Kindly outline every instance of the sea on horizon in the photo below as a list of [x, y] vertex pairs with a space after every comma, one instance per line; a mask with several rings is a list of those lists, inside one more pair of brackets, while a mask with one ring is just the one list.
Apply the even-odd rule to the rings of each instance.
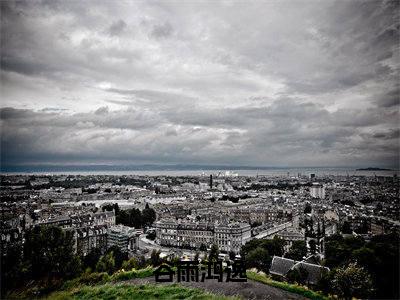
[[232, 176], [258, 176], [270, 176], [295, 177], [299, 174], [309, 176], [314, 173], [317, 176], [327, 176], [331, 175], [336, 176], [390, 176], [399, 175], [399, 170], [358, 170], [355, 168], [325, 168], [321, 167], [315, 168], [274, 168], [268, 169], [264, 168], [260, 169], [228, 169], [194, 169], [176, 170], [172, 169], [156, 170], [84, 170], [75, 169], [61, 170], [32, 169], [20, 170], [11, 170], [1, 171], [1, 175], [30, 175], [28, 174], [37, 175], [108, 175], [121, 176], [126, 175], [159, 176], [186, 176], [219, 175], [217, 174]]

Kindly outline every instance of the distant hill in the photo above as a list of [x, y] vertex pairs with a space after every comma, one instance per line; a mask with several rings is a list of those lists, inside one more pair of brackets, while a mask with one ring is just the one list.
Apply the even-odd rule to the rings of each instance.
[[358, 171], [393, 171], [392, 169], [378, 168], [373, 167], [369, 167], [367, 168], [363, 168], [355, 169]]

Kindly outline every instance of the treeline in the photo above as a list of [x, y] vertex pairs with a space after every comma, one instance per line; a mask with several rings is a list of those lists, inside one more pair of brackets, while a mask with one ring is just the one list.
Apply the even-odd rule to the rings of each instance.
[[61, 282], [65, 279], [73, 278], [81, 273], [83, 266], [80, 258], [74, 254], [73, 247], [73, 231], [65, 231], [58, 227], [35, 227], [26, 231], [25, 236], [25, 243], [15, 243], [5, 248], [3, 244], [1, 264], [1, 298], [5, 298], [6, 292], [10, 290], [23, 286], [33, 280], [40, 281], [42, 286], [49, 286]]
[[[38, 298], [61, 288], [66, 281], [73, 279], [103, 278], [104, 273], [117, 274], [122, 269], [129, 271], [133, 269], [141, 269], [151, 266], [156, 267], [167, 261], [173, 265], [180, 259], [174, 254], [164, 258], [160, 258], [160, 251], [153, 250], [148, 260], [142, 254], [129, 259], [127, 253], [123, 252], [116, 246], [111, 247], [103, 254], [99, 248], [94, 248], [84, 257], [74, 254], [74, 246], [73, 231], [64, 230], [59, 227], [47, 226], [39, 226], [26, 231], [25, 244], [17, 243], [10, 245], [6, 248], [2, 245], [2, 252], [0, 274], [1, 293], [0, 299], [12, 298], [22, 292], [30, 298]], [[214, 261], [218, 259], [219, 251], [217, 245], [212, 245], [206, 260]], [[199, 253], [197, 253], [195, 259], [199, 259]]]
[[[350, 296], [354, 296], [360, 298], [365, 298], [369, 297], [381, 299], [399, 299], [399, 273], [398, 269], [400, 264], [399, 257], [399, 234], [390, 234], [388, 235], [381, 235], [372, 237], [370, 241], [366, 241], [361, 237], [347, 237], [345, 238], [340, 235], [336, 235], [326, 238], [325, 251], [325, 265], [331, 269], [319, 288], [326, 292], [333, 292], [335, 287], [338, 287], [337, 283], [341, 278], [342, 286], [335, 292], [345, 298]], [[358, 289], [355, 289], [357, 275], [363, 283]], [[364, 285], [367, 281], [371, 281], [369, 286]], [[349, 296], [349, 291], [354, 293]]]
[[251, 198], [249, 195], [245, 194], [243, 195], [238, 195], [240, 196], [232, 195], [223, 195], [221, 198], [221, 200], [226, 201], [230, 201], [234, 203], [238, 203], [240, 199], [244, 199]]
[[[314, 288], [328, 294], [338, 295], [342, 299], [351, 299], [352, 297], [382, 299], [400, 299], [398, 284], [400, 281], [398, 269], [399, 263], [399, 236], [395, 234], [373, 236], [370, 241], [366, 241], [361, 237], [342, 237], [340, 234], [325, 238], [325, 259], [320, 263], [331, 270], [325, 274]], [[245, 259], [247, 268], [256, 268], [265, 272], [269, 273], [273, 256], [283, 256], [285, 241], [279, 238], [275, 238], [271, 240], [253, 240], [246, 243], [242, 248], [241, 254]], [[307, 253], [305, 241], [296, 241], [284, 256], [300, 262]], [[306, 284], [307, 274], [301, 272], [289, 272], [286, 281]]]
[[248, 242], [242, 246], [241, 251], [241, 256], [245, 259], [246, 267], [247, 269], [252, 268], [256, 268], [267, 273], [268, 273], [270, 268], [273, 256], [283, 256], [284, 250], [285, 240], [276, 237], [270, 240], [266, 239], [254, 239]]
[[[92, 176], [88, 176], [77, 178], [70, 177], [68, 176], [66, 180], [62, 181], [54, 181], [54, 178], [51, 176], [40, 176], [40, 178], [47, 178], [50, 182], [44, 184], [32, 186], [30, 182], [36, 179], [36, 176], [31, 176], [22, 183], [17, 185], [23, 185], [27, 189], [39, 190], [40, 189], [48, 189], [52, 187], [61, 187], [66, 189], [71, 188], [81, 188], [85, 191], [92, 191], [86, 187], [100, 183], [111, 183], [118, 186], [125, 185], [133, 185], [143, 187], [149, 184], [146, 179], [135, 178], [121, 177], [112, 177]], [[13, 183], [4, 181], [0, 183], [2, 187], [16, 185]]]
[[28, 289], [32, 290], [36, 290], [35, 298], [42, 295], [60, 288], [65, 281], [82, 276], [82, 274], [87, 274], [105, 272], [112, 274], [122, 268], [129, 270], [133, 268], [140, 269], [150, 265], [156, 266], [162, 261], [159, 256], [159, 252], [154, 251], [148, 261], [144, 256], [128, 259], [128, 254], [122, 251], [116, 246], [111, 247], [103, 254], [99, 248], [94, 248], [84, 257], [78, 255], [74, 253], [74, 244], [73, 231], [64, 230], [59, 227], [47, 226], [38, 226], [26, 231], [25, 238], [25, 243], [15, 243], [6, 247], [2, 244], [1, 270], [0, 279], [1, 289], [0, 299], [4, 299], [8, 298], [11, 291], [24, 290]]
[[156, 219], [156, 213], [154, 209], [150, 208], [148, 204], [146, 204], [145, 208], [141, 211], [135, 208], [124, 210], [120, 209], [117, 203], [113, 204], [104, 205], [102, 208], [103, 211], [110, 211], [114, 210], [116, 215], [116, 224], [121, 224], [127, 226], [138, 228], [150, 227]]

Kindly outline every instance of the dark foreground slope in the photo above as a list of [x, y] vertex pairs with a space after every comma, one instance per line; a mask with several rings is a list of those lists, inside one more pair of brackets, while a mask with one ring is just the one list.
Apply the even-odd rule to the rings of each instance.
[[[212, 293], [213, 294], [221, 294], [227, 296], [238, 296], [243, 299], [288, 299], [308, 299], [299, 295], [292, 293], [258, 282], [249, 279], [247, 282], [219, 282], [216, 280], [207, 280], [204, 282], [181, 282], [180, 285], [186, 287], [203, 289]], [[137, 278], [124, 282], [124, 284], [140, 285], [143, 284], [155, 283], [154, 277], [149, 277], [147, 278]], [[157, 285], [161, 285], [161, 283], [156, 283]], [[166, 286], [171, 284], [162, 284]]]

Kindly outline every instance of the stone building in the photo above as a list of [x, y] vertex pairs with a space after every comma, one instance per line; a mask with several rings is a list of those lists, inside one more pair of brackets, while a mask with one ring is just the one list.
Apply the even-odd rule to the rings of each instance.
[[122, 225], [117, 225], [109, 227], [108, 232], [108, 240], [107, 244], [108, 248], [113, 246], [117, 246], [120, 250], [124, 252], [131, 253], [135, 252], [138, 248], [139, 238], [139, 234], [135, 228], [130, 227]]
[[95, 225], [97, 226], [77, 228], [76, 227], [74, 236], [75, 238], [75, 251], [82, 256], [86, 256], [92, 249], [96, 248], [100, 249], [103, 254], [107, 248], [107, 225]]
[[187, 221], [179, 223], [173, 220], [161, 220], [155, 223], [156, 233], [156, 242], [161, 245], [166, 246], [183, 248], [196, 249], [208, 248], [213, 244], [218, 245], [219, 249], [224, 252], [234, 251], [235, 252], [239, 252], [242, 245], [246, 243], [251, 237], [251, 229], [249, 224], [236, 222], [222, 224], [216, 223], [194, 222], [189, 222]]

